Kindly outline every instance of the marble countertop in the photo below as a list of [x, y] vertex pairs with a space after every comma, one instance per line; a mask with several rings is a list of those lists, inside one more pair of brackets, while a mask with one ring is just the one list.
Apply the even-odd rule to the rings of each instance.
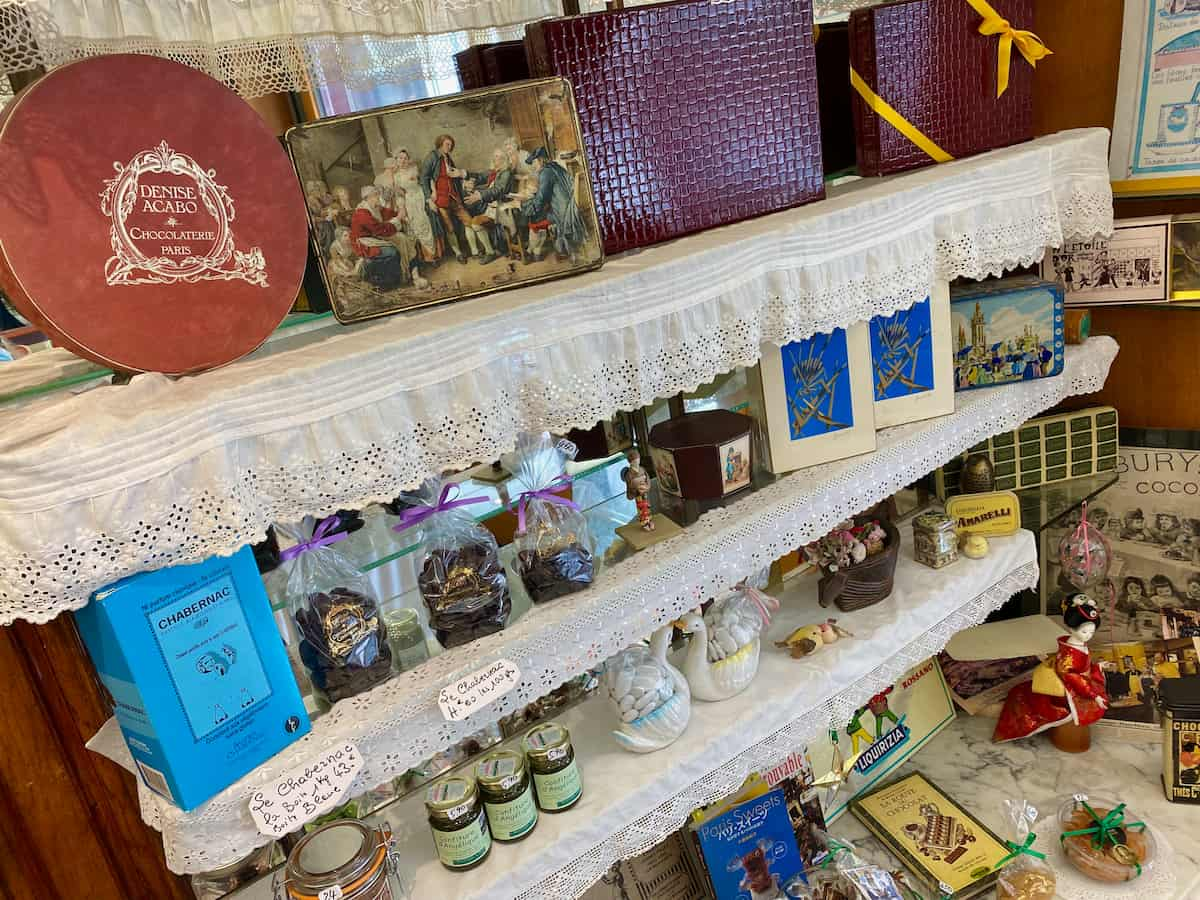
[[[961, 714], [959, 718], [896, 772], [921, 771], [973, 815], [1002, 836], [1001, 802], [1007, 797], [1023, 795], [1045, 815], [1054, 815], [1062, 798], [1079, 791], [1126, 800], [1136, 812], [1166, 836], [1171, 845], [1176, 876], [1174, 900], [1200, 900], [1200, 806], [1167, 802], [1161, 787], [1162, 762], [1160, 744], [1123, 741], [1093, 727], [1091, 749], [1084, 754], [1067, 754], [1056, 750], [1044, 735], [1001, 745], [990, 741], [995, 720]], [[896, 860], [850, 813], [840, 817], [831, 829], [837, 837], [850, 840], [866, 859], [895, 868]], [[1142, 892], [1131, 882], [1125, 891], [1113, 891], [1110, 896], [1138, 897]]]

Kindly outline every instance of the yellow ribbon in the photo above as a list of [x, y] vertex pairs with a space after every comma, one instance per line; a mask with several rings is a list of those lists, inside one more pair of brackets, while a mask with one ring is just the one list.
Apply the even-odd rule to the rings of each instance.
[[985, 0], [966, 0], [983, 19], [977, 31], [986, 36], [999, 35], [997, 82], [997, 97], [1001, 96], [1008, 87], [1010, 71], [1012, 49], [1014, 45], [1029, 64], [1035, 68], [1037, 62], [1052, 53], [1035, 33], [1027, 30], [1016, 29], [1005, 19]]
[[851, 66], [850, 73], [851, 85], [872, 110], [938, 163], [949, 161], [953, 158], [875, 93]]

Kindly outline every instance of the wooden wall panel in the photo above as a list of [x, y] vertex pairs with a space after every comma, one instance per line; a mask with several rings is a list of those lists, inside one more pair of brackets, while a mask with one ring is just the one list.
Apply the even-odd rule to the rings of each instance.
[[[1035, 0], [1035, 31], [1053, 53], [1038, 64], [1034, 102], [1034, 131], [1040, 135], [1077, 127], [1111, 127], [1117, 88], [1123, 9], [1123, 0]], [[1019, 56], [1014, 56], [1013, 65], [1026, 65]]]
[[[0, 630], [0, 681], [5, 685], [4, 752], [0, 754], [0, 817], [4, 824], [0, 841], [0, 890], [16, 898], [85, 896], [99, 900], [131, 900], [137, 898], [184, 900], [192, 896], [187, 882], [166, 870], [159, 834], [141, 822], [134, 777], [84, 748], [84, 743], [107, 718], [107, 711], [90, 663], [78, 642], [70, 616], [63, 616], [43, 626], [20, 623]], [[31, 892], [29, 885], [44, 882], [46, 891]]]

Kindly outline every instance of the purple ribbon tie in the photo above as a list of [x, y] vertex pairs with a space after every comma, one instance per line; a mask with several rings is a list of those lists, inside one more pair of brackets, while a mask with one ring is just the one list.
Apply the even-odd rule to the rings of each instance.
[[526, 507], [528, 500], [533, 499], [564, 506], [579, 511], [580, 507], [574, 502], [559, 494], [571, 486], [571, 477], [563, 473], [545, 486], [537, 490], [522, 492], [513, 504], [516, 509], [518, 521], [517, 533], [524, 533], [526, 529]]
[[338, 516], [330, 516], [320, 522], [314, 530], [312, 537], [307, 541], [301, 542], [280, 552], [280, 562], [289, 561], [304, 553], [345, 539], [349, 536], [348, 532], [329, 533], [338, 523]]
[[460, 487], [456, 484], [446, 484], [443, 488], [436, 504], [432, 506], [425, 505], [404, 509], [401, 514], [401, 522], [393, 527], [393, 531], [403, 531], [418, 524], [436, 513], [471, 504], [489, 502], [488, 498], [482, 496], [458, 499], [450, 499], [451, 489], [457, 495]]

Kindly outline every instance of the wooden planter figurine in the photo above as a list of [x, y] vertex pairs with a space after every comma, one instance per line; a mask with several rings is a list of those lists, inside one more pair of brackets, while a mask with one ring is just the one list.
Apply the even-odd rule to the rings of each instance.
[[[824, 573], [818, 585], [820, 606], [827, 607], [832, 604], [845, 613], [861, 609], [886, 599], [893, 591], [893, 578], [900, 545], [900, 534], [891, 522], [885, 519], [877, 522], [885, 535], [882, 550], [856, 561], [852, 559], [849, 565], [839, 565], [832, 570], [827, 561], [806, 551], [810, 560], [819, 564]], [[856, 527], [868, 523], [858, 520]]]

